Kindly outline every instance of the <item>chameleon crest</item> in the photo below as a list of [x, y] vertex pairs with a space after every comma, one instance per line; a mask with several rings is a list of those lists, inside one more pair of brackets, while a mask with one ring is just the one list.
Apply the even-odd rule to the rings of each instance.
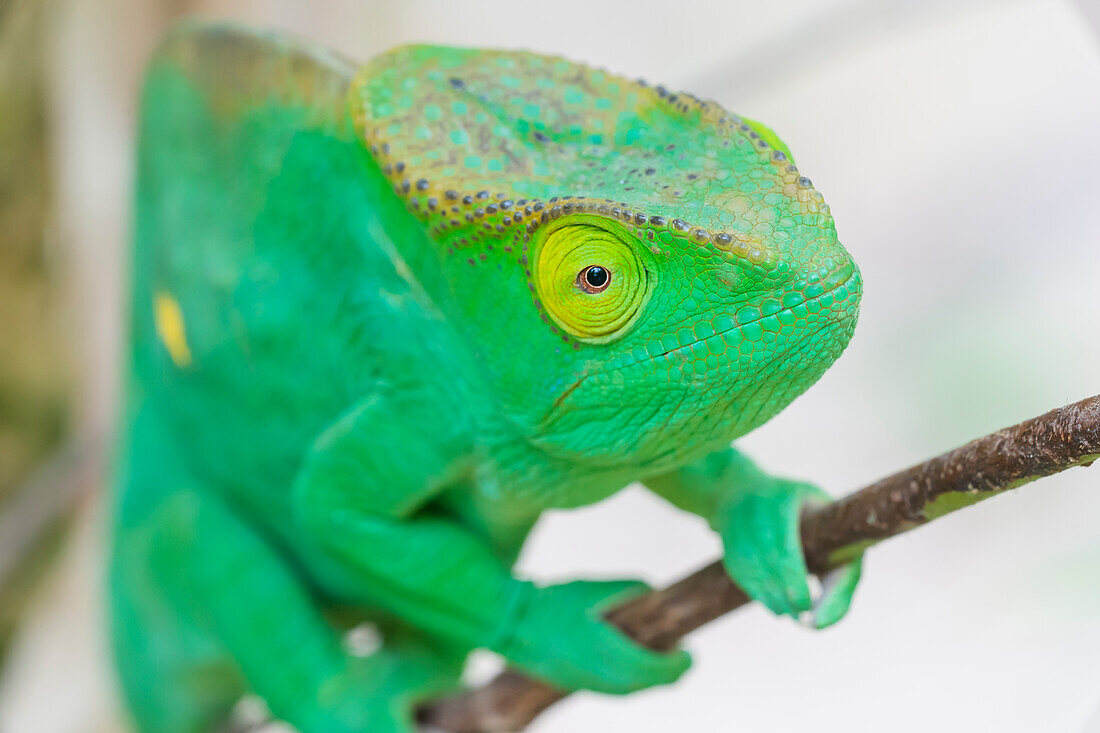
[[[650, 243], [668, 230], [766, 268], [779, 258], [773, 241], [777, 216], [797, 217], [806, 227], [824, 225], [828, 209], [807, 178], [800, 176], [784, 145], [766, 128], [685, 93], [675, 93], [558, 58], [525, 53], [413, 46], [387, 53], [362, 69], [352, 105], [355, 123], [397, 191], [437, 238], [459, 248], [497, 240], [512, 230], [525, 242], [539, 227], [570, 213], [593, 212], [621, 222]], [[704, 203], [685, 212], [684, 201]], [[785, 212], [770, 208], [785, 203]]]

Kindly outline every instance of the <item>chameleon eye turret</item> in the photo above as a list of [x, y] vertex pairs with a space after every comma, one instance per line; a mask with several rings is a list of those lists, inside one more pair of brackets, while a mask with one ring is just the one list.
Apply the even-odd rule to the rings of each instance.
[[606, 343], [624, 334], [638, 317], [648, 297], [654, 278], [643, 262], [645, 255], [640, 253], [641, 244], [634, 236], [612, 222], [593, 217], [577, 217], [557, 226], [547, 228], [538, 245], [538, 253], [533, 274], [537, 296], [555, 323], [571, 336], [588, 343]]

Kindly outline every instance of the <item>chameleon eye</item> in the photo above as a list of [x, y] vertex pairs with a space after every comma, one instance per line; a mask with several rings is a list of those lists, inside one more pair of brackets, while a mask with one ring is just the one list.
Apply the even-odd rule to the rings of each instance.
[[604, 343], [623, 335], [636, 319], [649, 293], [650, 278], [638, 255], [630, 234], [611, 223], [594, 217], [575, 219], [548, 232], [542, 242], [536, 258], [534, 277], [538, 297], [546, 311], [556, 324], [572, 336], [593, 343]]
[[609, 284], [611, 275], [608, 270], [598, 265], [588, 266], [578, 274], [577, 283], [584, 291], [590, 294], [595, 294], [605, 291]]

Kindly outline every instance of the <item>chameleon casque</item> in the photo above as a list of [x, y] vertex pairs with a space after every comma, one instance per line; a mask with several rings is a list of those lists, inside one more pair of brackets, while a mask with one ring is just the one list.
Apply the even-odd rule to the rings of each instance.
[[[638, 582], [579, 581], [545, 587], [513, 576], [509, 569], [542, 510], [596, 503], [634, 481], [707, 520], [724, 540], [727, 567], [738, 584], [776, 613], [794, 615], [813, 609], [817, 626], [844, 615], [860, 573], [857, 560], [812, 604], [797, 532], [799, 508], [823, 495], [809, 484], [767, 476], [729, 444], [767, 420], [815, 381], [845, 348], [855, 326], [862, 284], [821, 197], [770, 129], [704, 101], [557, 58], [520, 52], [417, 46], [397, 48], [359, 67], [331, 53], [278, 35], [190, 22], [172, 32], [151, 62], [143, 94], [137, 176], [131, 359], [118, 477], [110, 593], [115, 652], [125, 693], [140, 731], [215, 730], [244, 692], [262, 696], [275, 716], [304, 731], [411, 731], [416, 702], [455, 687], [469, 651], [482, 647], [561, 688], [623, 693], [677, 679], [690, 664], [685, 652], [659, 653], [639, 647], [601, 619], [604, 609], [646, 588]], [[368, 620], [381, 630], [382, 648], [359, 656], [343, 644], [344, 631]]]

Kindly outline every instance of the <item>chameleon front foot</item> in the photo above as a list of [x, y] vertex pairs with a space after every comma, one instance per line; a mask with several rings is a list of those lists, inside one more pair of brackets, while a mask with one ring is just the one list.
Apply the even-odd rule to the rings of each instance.
[[650, 589], [644, 583], [631, 581], [576, 581], [542, 588], [527, 584], [520, 588], [515, 621], [502, 642], [495, 649], [514, 664], [562, 689], [586, 689], [613, 694], [623, 694], [654, 685], [672, 683], [690, 667], [690, 657], [685, 651], [656, 652], [637, 644], [603, 618], [603, 614], [611, 608]]
[[823, 591], [817, 599], [812, 598], [799, 532], [799, 522], [803, 508], [810, 503], [829, 502], [831, 497], [810, 484], [777, 479], [736, 494], [728, 501], [719, 520], [719, 525], [725, 546], [724, 563], [731, 577], [750, 597], [762, 603], [773, 613], [797, 618], [812, 611], [811, 622], [815, 628], [824, 628], [841, 619], [847, 612], [861, 573], [861, 559], [855, 560], [823, 578]]

